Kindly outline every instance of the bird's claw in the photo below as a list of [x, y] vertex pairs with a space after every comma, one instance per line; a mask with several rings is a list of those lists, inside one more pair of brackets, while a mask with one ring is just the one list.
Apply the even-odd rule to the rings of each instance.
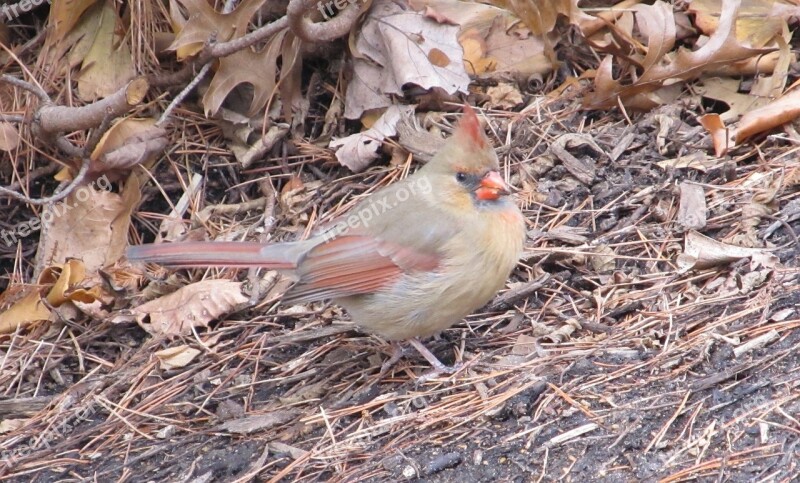
[[380, 369], [379, 378], [383, 377], [403, 356], [407, 354], [407, 349], [397, 342], [393, 340], [392, 344], [393, 350], [391, 357], [382, 364]]
[[438, 364], [434, 365], [433, 369], [422, 374], [417, 380], [417, 384], [422, 384], [436, 378], [442, 374], [452, 375], [461, 370], [466, 365], [461, 362], [449, 366], [439, 362]]
[[[417, 339], [410, 339], [409, 342], [431, 365], [432, 369], [426, 372], [417, 379], [417, 384], [424, 383], [437, 377], [442, 374], [446, 374], [450, 375], [459, 371], [464, 367], [464, 363], [457, 363], [451, 366], [443, 363], [432, 353]], [[393, 351], [391, 356], [382, 365], [380, 370], [379, 377], [383, 377], [403, 356], [408, 355], [408, 348], [399, 342], [393, 341], [392, 343]]]

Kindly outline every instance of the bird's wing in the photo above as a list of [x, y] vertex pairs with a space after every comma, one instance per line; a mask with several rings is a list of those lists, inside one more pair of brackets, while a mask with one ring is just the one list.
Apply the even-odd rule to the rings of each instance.
[[297, 271], [299, 279], [286, 295], [283, 300], [293, 303], [299, 303], [375, 292], [394, 283], [405, 273], [416, 271], [433, 271], [440, 265], [440, 256], [367, 235], [343, 235], [328, 241], [324, 241], [309, 251], [299, 264]]

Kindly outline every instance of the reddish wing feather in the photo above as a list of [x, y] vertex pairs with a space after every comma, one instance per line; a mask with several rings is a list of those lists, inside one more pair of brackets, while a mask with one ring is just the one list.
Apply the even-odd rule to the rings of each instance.
[[299, 281], [283, 299], [289, 302], [303, 302], [375, 292], [396, 282], [404, 273], [414, 271], [428, 271], [436, 269], [439, 263], [438, 257], [422, 253], [368, 236], [343, 236], [319, 245], [312, 249], [300, 263], [298, 269]]

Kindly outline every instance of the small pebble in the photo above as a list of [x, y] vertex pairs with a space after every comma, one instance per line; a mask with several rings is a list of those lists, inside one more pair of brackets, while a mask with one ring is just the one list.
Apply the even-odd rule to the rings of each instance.
[[429, 475], [437, 473], [449, 468], [451, 468], [461, 463], [462, 459], [462, 454], [455, 452], [449, 452], [451, 453], [446, 453], [435, 458], [426, 465], [423, 472], [425, 475]]

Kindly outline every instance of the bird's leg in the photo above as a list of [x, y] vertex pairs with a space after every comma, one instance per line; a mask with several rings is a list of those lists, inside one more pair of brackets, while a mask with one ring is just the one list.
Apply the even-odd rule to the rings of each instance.
[[441, 373], [452, 374], [463, 368], [463, 364], [459, 363], [449, 366], [444, 364], [417, 338], [413, 338], [408, 341], [429, 363], [430, 363], [434, 370], [433, 371], [422, 376], [421, 379], [426, 380], [430, 379]]
[[387, 373], [406, 353], [406, 349], [397, 341], [392, 341], [391, 344], [393, 348], [392, 354], [388, 360], [382, 364], [380, 372], [378, 377], [381, 377]]

